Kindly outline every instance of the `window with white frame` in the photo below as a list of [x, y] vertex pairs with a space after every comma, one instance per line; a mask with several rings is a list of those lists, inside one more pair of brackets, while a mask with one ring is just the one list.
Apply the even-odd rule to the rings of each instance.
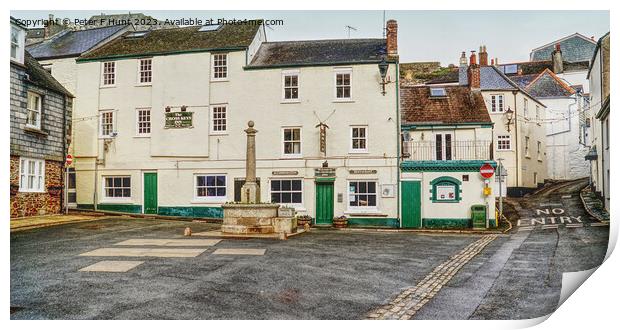
[[146, 59], [140, 59], [139, 62], [139, 83], [142, 84], [150, 84], [152, 81], [152, 61], [151, 57]]
[[137, 118], [136, 119], [137, 127], [136, 125], [137, 132], [135, 133], [139, 136], [149, 136], [151, 132], [151, 108], [144, 108], [142, 109], [137, 109], [136, 114]]
[[299, 73], [296, 71], [286, 71], [282, 73], [283, 85], [283, 99], [286, 101], [295, 101], [299, 100]]
[[286, 156], [301, 156], [301, 128], [283, 128], [282, 133], [283, 131], [283, 154]]
[[541, 141], [537, 141], [537, 153], [538, 159], [541, 159], [542, 148], [542, 144]]
[[530, 139], [527, 135], [525, 138], [525, 154], [526, 156], [530, 156]]
[[524, 116], [527, 121], [529, 118], [528, 99], [524, 99]]
[[213, 54], [212, 57], [212, 78], [215, 80], [225, 80], [227, 77], [227, 54]]
[[100, 137], [112, 137], [112, 136], [115, 131], [115, 113], [112, 109], [107, 111], [100, 111]]
[[217, 105], [212, 107], [212, 122], [211, 120], [212, 125], [211, 129], [212, 133], [225, 133], [227, 130], [227, 105]]
[[336, 99], [341, 100], [347, 100], [351, 99], [352, 74], [352, 69], [336, 69], [334, 73], [335, 75], [335, 87]]
[[352, 126], [351, 129], [351, 152], [367, 152], [367, 136], [368, 130], [367, 126]]
[[225, 199], [227, 195], [226, 184], [226, 175], [220, 174], [211, 174], [205, 175], [201, 174], [199, 175], [195, 175], [195, 188], [194, 190], [196, 199]]
[[28, 111], [26, 122], [26, 126], [32, 128], [41, 129], [41, 119], [42, 99], [39, 94], [28, 91], [27, 94], [27, 113]]
[[104, 176], [103, 180], [104, 182], [103, 186], [104, 192], [104, 197], [113, 199], [118, 198], [131, 198], [131, 176]]
[[115, 62], [104, 62], [103, 64], [102, 81], [102, 85], [106, 86], [110, 86], [115, 85]]
[[497, 150], [510, 150], [511, 148], [511, 142], [510, 135], [498, 135], [497, 138]]
[[17, 61], [21, 63], [22, 62], [22, 58], [21, 53], [23, 53], [22, 47], [22, 43], [20, 40], [20, 30], [14, 27], [11, 27], [11, 54], [10, 52], [11, 59]]
[[19, 171], [20, 175], [19, 180], [19, 191], [24, 192], [45, 192], [45, 160], [20, 157], [20, 166]]
[[272, 179], [270, 185], [271, 201], [272, 203], [289, 204], [302, 204], [302, 196], [303, 192], [301, 179]]
[[349, 181], [349, 208], [377, 208], [377, 183], [374, 181]]
[[536, 105], [536, 109], [535, 118], [538, 124], [541, 124], [539, 123], [540, 119], [540, 106]]
[[504, 100], [503, 95], [491, 95], [491, 111], [494, 112], [504, 112]]

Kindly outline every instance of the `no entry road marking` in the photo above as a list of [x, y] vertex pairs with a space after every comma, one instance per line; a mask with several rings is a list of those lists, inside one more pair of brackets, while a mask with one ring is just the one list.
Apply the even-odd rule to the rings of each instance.
[[568, 199], [572, 198], [572, 195], [564, 195], [560, 197], [563, 199]]
[[145, 262], [143, 261], [118, 261], [104, 260], [78, 270], [84, 272], [126, 272]]
[[609, 226], [609, 223], [591, 223], [590, 226], [596, 227], [603, 226]]
[[130, 239], [114, 244], [117, 245], [142, 246], [144, 245], [163, 246], [212, 246], [220, 242], [220, 239]]
[[99, 256], [110, 257], [114, 256], [131, 257], [195, 257], [206, 251], [206, 249], [180, 249], [158, 248], [102, 248], [80, 254], [80, 256]]

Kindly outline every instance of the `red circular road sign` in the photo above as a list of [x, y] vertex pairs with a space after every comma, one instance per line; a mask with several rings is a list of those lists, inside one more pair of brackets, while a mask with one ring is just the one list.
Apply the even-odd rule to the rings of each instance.
[[486, 163], [482, 165], [480, 169], [480, 174], [486, 179], [487, 179], [491, 178], [494, 174], [494, 169], [490, 164]]
[[66, 157], [66, 163], [67, 165], [71, 165], [73, 160], [73, 159], [72, 155], [68, 154]]

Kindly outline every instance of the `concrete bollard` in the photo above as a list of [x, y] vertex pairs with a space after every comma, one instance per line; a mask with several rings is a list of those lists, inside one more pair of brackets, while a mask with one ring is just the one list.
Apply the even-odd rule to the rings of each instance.
[[192, 232], [190, 227], [186, 227], [184, 231], [184, 236], [191, 236]]

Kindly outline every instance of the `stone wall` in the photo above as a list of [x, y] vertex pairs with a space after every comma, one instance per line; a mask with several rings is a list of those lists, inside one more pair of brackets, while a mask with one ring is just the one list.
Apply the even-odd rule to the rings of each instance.
[[32, 216], [50, 214], [62, 213], [62, 188], [64, 185], [63, 162], [45, 160], [45, 188], [46, 192], [40, 193], [31, 193], [19, 192], [19, 156], [11, 155], [10, 160], [10, 185], [11, 189], [10, 204], [10, 214], [11, 218], [17, 217]]

